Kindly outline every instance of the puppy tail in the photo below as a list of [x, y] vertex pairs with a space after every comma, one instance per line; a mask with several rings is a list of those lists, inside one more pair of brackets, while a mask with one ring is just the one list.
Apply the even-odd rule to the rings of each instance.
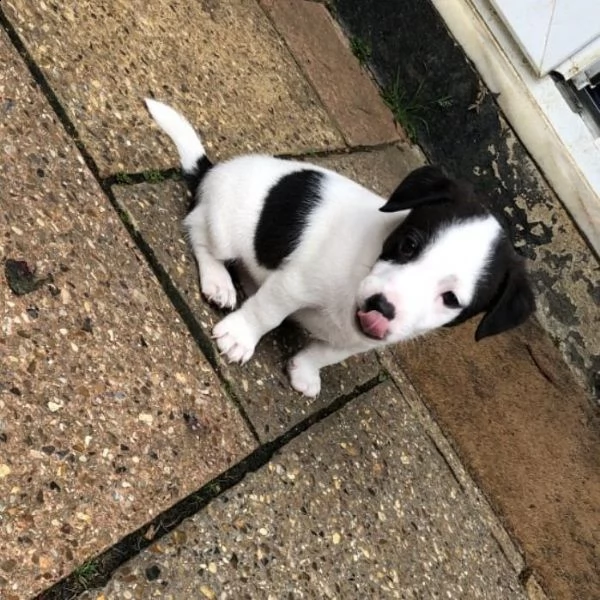
[[165, 104], [146, 97], [145, 104], [150, 114], [158, 125], [173, 141], [178, 151], [184, 178], [193, 198], [196, 199], [198, 187], [204, 177], [213, 165], [207, 157], [205, 150], [197, 133], [187, 119], [172, 108]]

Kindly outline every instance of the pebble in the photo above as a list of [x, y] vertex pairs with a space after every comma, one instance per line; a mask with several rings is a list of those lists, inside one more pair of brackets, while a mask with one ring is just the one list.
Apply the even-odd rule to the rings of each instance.
[[209, 587], [203, 584], [200, 588], [200, 592], [202, 593], [204, 597], [208, 598], [209, 600], [213, 600], [216, 596], [214, 591]]
[[151, 414], [147, 413], [140, 413], [138, 416], [138, 420], [143, 422], [149, 425], [151, 425], [153, 421], [153, 417]]
[[88, 522], [87, 523], [91, 522], [91, 518], [88, 514], [80, 512], [77, 512], [75, 516], [76, 516], [76, 518], [84, 522]]

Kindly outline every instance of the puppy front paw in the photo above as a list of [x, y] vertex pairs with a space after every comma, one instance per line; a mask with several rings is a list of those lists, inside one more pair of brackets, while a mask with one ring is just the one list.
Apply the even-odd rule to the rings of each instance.
[[233, 309], [236, 304], [236, 290], [230, 275], [224, 267], [220, 269], [215, 268], [211, 270], [205, 269], [200, 278], [201, 290], [207, 300], [221, 308], [228, 308]]
[[258, 338], [242, 313], [239, 310], [222, 319], [213, 329], [213, 337], [216, 341], [218, 347], [221, 354], [226, 356], [229, 362], [241, 363], [242, 364], [246, 363], [253, 355]]
[[319, 374], [319, 370], [314, 368], [311, 364], [305, 361], [300, 357], [296, 356], [289, 361], [287, 370], [291, 385], [293, 389], [309, 397], [316, 397], [320, 393], [321, 385], [321, 379]]

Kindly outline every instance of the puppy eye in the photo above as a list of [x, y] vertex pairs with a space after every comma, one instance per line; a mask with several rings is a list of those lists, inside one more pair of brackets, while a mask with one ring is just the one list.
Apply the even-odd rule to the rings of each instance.
[[443, 302], [446, 307], [455, 309], [456, 308], [460, 308], [460, 304], [456, 296], [453, 292], [449, 291], [442, 294], [442, 298]]
[[413, 233], [408, 233], [403, 239], [400, 244], [398, 249], [401, 256], [406, 259], [410, 259], [416, 256], [420, 249], [421, 245], [420, 240], [417, 234]]

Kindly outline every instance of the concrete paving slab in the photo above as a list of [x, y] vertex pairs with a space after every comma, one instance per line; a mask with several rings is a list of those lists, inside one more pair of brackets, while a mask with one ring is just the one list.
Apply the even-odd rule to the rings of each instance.
[[320, 158], [314, 162], [340, 173], [358, 182], [368, 188], [385, 197], [389, 196], [409, 172], [425, 164], [425, 158], [418, 147], [407, 143], [398, 143], [398, 144], [375, 150], [342, 154], [333, 154]]
[[[225, 376], [263, 441], [275, 438], [303, 418], [326, 405], [339, 395], [351, 392], [356, 386], [378, 376], [380, 367], [373, 353], [352, 358], [323, 372], [323, 391], [316, 401], [301, 396], [291, 389], [284, 371], [286, 361], [306, 339], [297, 328], [285, 327], [277, 333], [267, 336], [260, 344], [254, 358], [242, 367], [228, 364], [215, 355]], [[200, 296], [196, 267], [183, 236], [180, 222], [185, 213], [186, 193], [182, 184], [172, 181], [159, 184], [122, 185], [113, 187], [116, 198], [130, 216], [131, 221], [147, 242], [190, 307], [208, 337], [214, 324], [223, 316], [222, 312], [212, 309]], [[318, 163], [343, 173], [383, 194], [389, 194], [409, 171], [422, 163], [422, 156], [413, 146], [401, 145], [371, 152], [363, 152], [331, 156], [315, 159]]]
[[600, 586], [599, 554], [600, 540], [600, 423], [589, 399], [577, 385], [558, 351], [538, 325], [532, 322], [517, 330], [476, 344], [473, 339], [476, 323], [470, 323], [383, 353], [383, 360], [393, 375], [403, 381], [408, 377], [446, 434], [453, 440], [457, 452], [524, 552], [526, 564], [550, 597], [565, 600], [597, 597]]
[[351, 51], [348, 40], [323, 4], [304, 0], [259, 0], [272, 19], [296, 59], [306, 74], [328, 111], [340, 128], [349, 146], [373, 145], [395, 141], [403, 134], [395, 125], [393, 115], [381, 98], [378, 88]]
[[104, 590], [86, 593], [85, 598], [137, 599], [152, 598], [179, 600], [190, 598], [240, 599], [271, 598], [455, 598], [512, 600], [526, 597], [511, 566], [442, 458], [395, 386], [385, 382], [295, 439], [269, 464], [211, 503], [207, 508], [119, 569]]
[[[101, 191], [4, 34], [0, 31], [0, 182], [2, 213], [0, 220], [0, 260], [2, 264], [0, 306], [0, 597], [7, 600], [28, 598], [198, 487], [250, 452], [255, 444], [236, 408], [224, 397], [212, 372]], [[194, 415], [202, 427], [190, 432], [184, 414]]]
[[296, 152], [344, 146], [341, 137], [266, 16], [254, 0], [232, 0], [227, 2], [170, 0], [115, 2], [82, 1], [53, 3], [11, 0], [3, 3], [3, 9], [47, 78], [103, 175], [118, 171], [136, 171], [174, 165], [174, 157], [166, 139], [149, 131], [142, 98], [150, 94], [179, 108], [203, 131], [208, 149], [217, 157], [243, 151]]

